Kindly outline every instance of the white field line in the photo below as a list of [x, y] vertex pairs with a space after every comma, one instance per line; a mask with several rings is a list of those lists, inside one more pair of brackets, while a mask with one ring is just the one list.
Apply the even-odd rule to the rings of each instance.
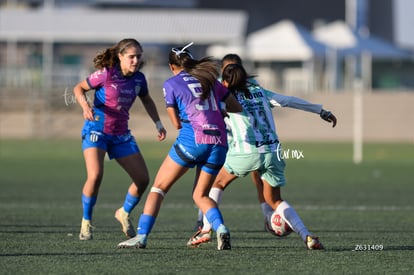
[[[382, 206], [378, 205], [353, 205], [349, 206], [343, 205], [299, 205], [292, 205], [296, 210], [307, 211], [319, 211], [323, 210], [330, 211], [414, 211], [414, 205], [401, 206], [385, 205]], [[48, 203], [6, 203], [0, 202], [0, 210], [23, 209], [73, 209], [77, 209], [82, 208], [80, 204], [76, 205], [72, 204], [62, 204], [50, 202]], [[220, 208], [225, 209], [260, 209], [259, 204], [226, 204], [224, 201]], [[177, 209], [196, 208], [195, 204], [185, 203], [165, 203], [161, 206], [162, 208]], [[96, 208], [111, 209], [116, 209], [120, 206], [116, 204], [101, 203], [97, 202]], [[136, 208], [140, 208], [144, 207], [142, 201]]]

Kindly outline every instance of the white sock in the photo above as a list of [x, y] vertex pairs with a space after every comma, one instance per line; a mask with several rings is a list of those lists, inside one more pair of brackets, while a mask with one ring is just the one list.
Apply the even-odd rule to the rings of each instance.
[[264, 202], [260, 204], [262, 212], [264, 217], [266, 218], [271, 215], [272, 212], [273, 214], [273, 210], [274, 211], [270, 205], [265, 202]]
[[197, 221], [202, 221], [203, 219], [203, 214], [201, 210], [199, 208], [198, 210], [198, 216]]
[[289, 205], [286, 201], [283, 201], [283, 202], [279, 204], [275, 211], [285, 220], [294, 231], [300, 235], [303, 241], [305, 241], [307, 235], [311, 235], [299, 216], [298, 215], [294, 209], [294, 208]]
[[[213, 187], [210, 191], [209, 196], [212, 199], [219, 205], [221, 202], [223, 191], [222, 189]], [[212, 226], [208, 221], [206, 217], [207, 216], [203, 216], [203, 226], [202, 231], [210, 231], [212, 227]]]

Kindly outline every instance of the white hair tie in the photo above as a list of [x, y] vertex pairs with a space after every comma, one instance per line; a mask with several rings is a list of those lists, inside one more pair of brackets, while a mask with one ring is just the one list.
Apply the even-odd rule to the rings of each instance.
[[185, 50], [194, 44], [194, 42], [190, 42], [190, 43], [183, 47], [182, 49], [172, 48], [172, 52], [173, 52], [178, 56], [179, 56], [183, 53], [184, 53], [188, 54], [192, 59], [193, 57], [190, 53], [185, 51]]

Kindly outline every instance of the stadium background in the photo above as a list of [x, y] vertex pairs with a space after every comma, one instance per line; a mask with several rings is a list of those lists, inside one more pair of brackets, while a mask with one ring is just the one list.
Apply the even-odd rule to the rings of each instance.
[[[10, 33], [6, 30], [10, 13], [24, 11], [31, 16], [43, 8], [66, 13], [79, 9], [97, 12], [108, 12], [113, 15], [120, 16], [127, 11], [151, 15], [155, 11], [203, 12], [213, 16], [223, 12], [221, 16], [213, 17], [222, 24], [223, 17], [233, 18], [234, 25], [228, 31], [235, 40], [244, 38], [251, 33], [283, 19], [288, 19], [301, 24], [309, 29], [322, 22], [328, 23], [337, 20], [346, 20], [349, 15], [348, 8], [352, 2], [363, 8], [354, 12], [360, 14], [362, 27], [368, 27], [372, 34], [406, 48], [414, 49], [414, 44], [409, 42], [411, 38], [400, 38], [404, 29], [401, 25], [401, 8], [410, 4], [402, 0], [383, 0], [377, 1], [361, 0], [344, 0], [338, 1], [316, 0], [300, 9], [295, 8], [300, 1], [263, 1], [251, 4], [234, 1], [203, 1], [189, 0], [175, 1], [173, 5], [168, 1], [75, 1], [67, 2], [59, 0], [50, 1], [17, 0], [13, 1], [0, 1], [0, 103], [0, 139], [9, 138], [25, 139], [30, 138], [78, 138], [83, 122], [81, 112], [72, 95], [72, 87], [92, 71], [91, 62], [96, 52], [115, 43], [113, 33], [103, 34], [102, 40], [95, 43], [64, 40], [48, 44], [38, 38], [45, 34], [19, 32], [31, 26], [16, 26], [16, 31]], [[355, 93], [348, 86], [337, 90], [328, 90], [323, 84], [303, 91], [300, 75], [297, 82], [286, 86], [286, 72], [294, 73], [301, 66], [300, 62], [269, 62], [258, 68], [258, 62], [246, 62], [250, 73], [257, 73], [259, 82], [269, 89], [303, 98], [315, 103], [320, 103], [337, 115], [339, 122], [337, 127], [333, 130], [316, 116], [287, 108], [275, 110], [281, 140], [338, 141], [348, 142], [353, 140], [355, 131]], [[414, 142], [414, 117], [411, 105], [414, 100], [412, 74], [414, 70], [413, 57], [402, 60], [391, 60], [381, 63], [375, 63], [373, 73], [383, 70], [388, 70], [376, 77], [376, 87], [366, 87], [362, 93], [362, 116], [358, 116], [362, 121], [362, 137], [365, 142]], [[171, 36], [154, 33], [150, 37], [165, 37], [165, 41], [154, 43], [146, 41], [147, 36], [142, 36], [147, 65], [143, 68], [149, 82], [151, 93], [156, 102], [165, 125], [169, 131], [169, 138], [174, 138], [175, 134], [165, 114], [161, 88], [162, 82], [171, 75], [165, 63], [165, 57], [171, 47], [185, 43], [191, 38], [191, 34], [182, 34], [173, 42]], [[131, 128], [137, 137], [150, 138], [154, 135], [152, 124], [137, 101], [131, 112]], [[199, 36], [194, 49], [197, 56], [206, 55], [209, 46], [223, 41], [224, 31], [219, 35], [218, 30], [205, 28], [203, 42]], [[183, 19], [190, 20], [197, 26], [197, 18], [186, 13]], [[44, 30], [58, 33], [52, 25], [44, 25]], [[51, 65], [47, 67], [47, 53], [51, 53]], [[16, 18], [17, 22], [25, 22], [23, 18]], [[320, 75], [312, 75], [312, 79], [318, 79]], [[56, 22], [58, 27], [63, 22]]]
[[[39, 138], [43, 139], [60, 138], [79, 138], [83, 120], [81, 109], [74, 101], [70, 87], [52, 91], [48, 94], [33, 90], [27, 96], [27, 90], [12, 90], [2, 91], [2, 99], [0, 105], [0, 138]], [[338, 119], [338, 125], [333, 129], [316, 115], [287, 108], [279, 108], [275, 111], [276, 121], [281, 141], [303, 141], [324, 142], [328, 141], [337, 142], [349, 142], [353, 141], [354, 125], [354, 97], [352, 93], [344, 93], [342, 94], [324, 94], [298, 95], [314, 103], [321, 103], [328, 109], [333, 111]], [[414, 118], [412, 108], [414, 100], [414, 94], [410, 92], [393, 92], [371, 93], [363, 96], [363, 137], [365, 142], [414, 142]], [[131, 112], [130, 127], [134, 134], [139, 138], [155, 139], [156, 132], [153, 124], [143, 109], [138, 99]], [[175, 138], [176, 133], [166, 116], [161, 87], [151, 87], [151, 91], [168, 132], [168, 138]]]

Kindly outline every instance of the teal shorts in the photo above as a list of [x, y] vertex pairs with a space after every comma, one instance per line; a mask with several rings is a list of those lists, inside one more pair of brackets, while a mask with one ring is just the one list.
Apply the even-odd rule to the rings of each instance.
[[237, 155], [233, 154], [227, 154], [225, 163], [223, 167], [231, 174], [233, 174], [239, 177], [244, 177], [253, 171], [258, 171], [262, 179], [269, 183], [273, 187], [278, 187], [284, 186], [286, 182], [284, 173], [285, 167], [285, 162], [282, 158], [278, 157], [277, 152], [272, 153], [254, 154]]

